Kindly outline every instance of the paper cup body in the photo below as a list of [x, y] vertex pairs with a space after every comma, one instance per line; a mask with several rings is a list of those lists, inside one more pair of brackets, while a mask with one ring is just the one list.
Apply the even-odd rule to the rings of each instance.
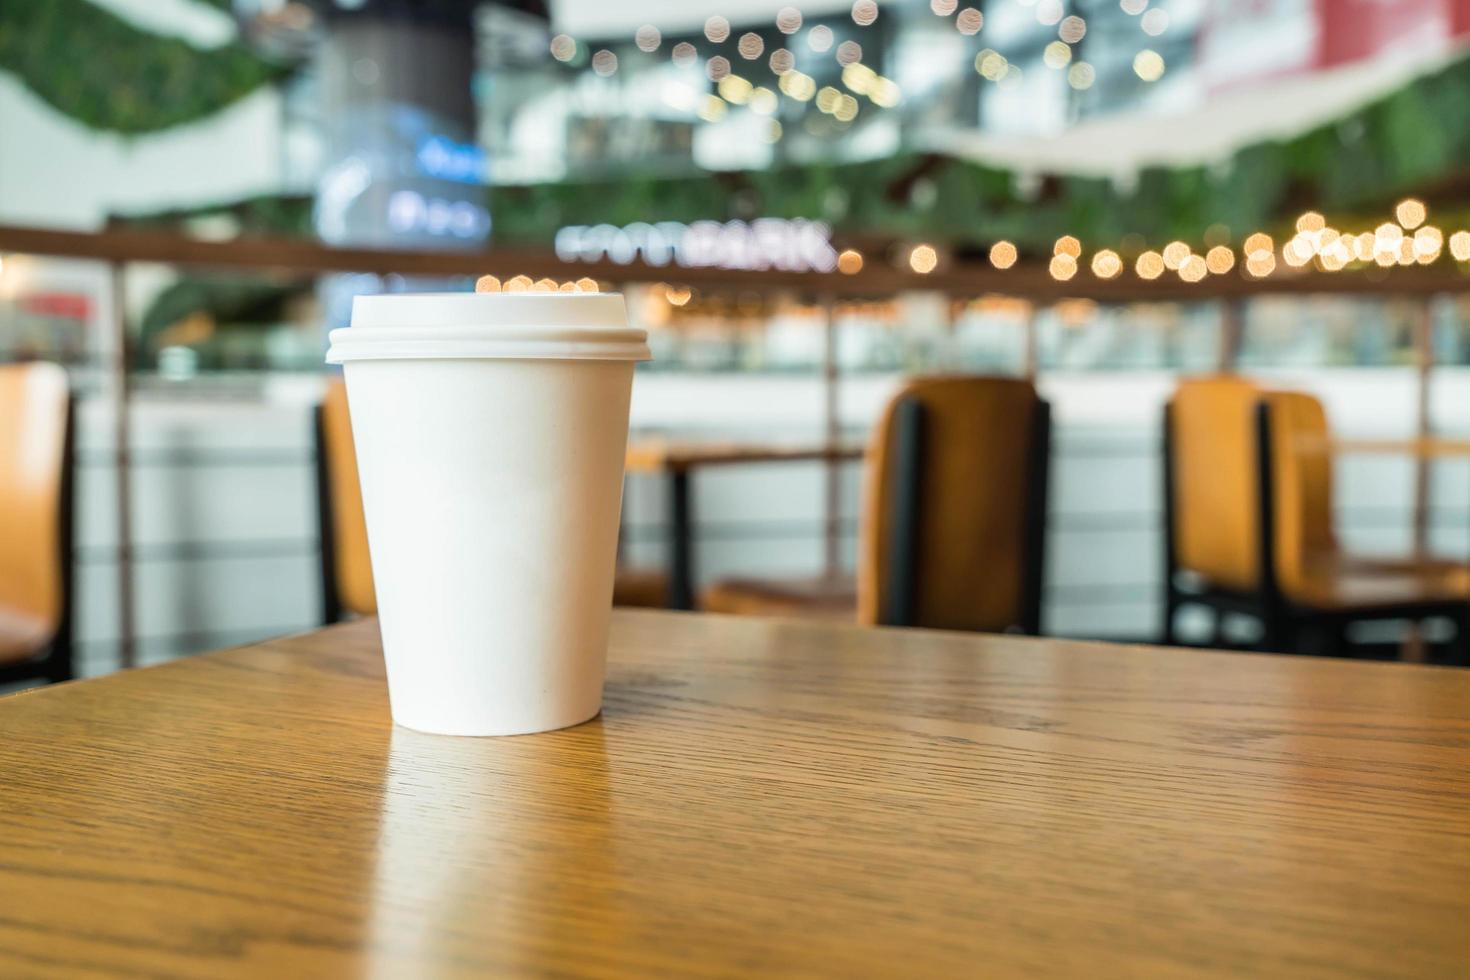
[[634, 362], [647, 356], [641, 331], [628, 331], [620, 297], [547, 295], [388, 296], [359, 299], [352, 328], [333, 332], [331, 359], [343, 364], [357, 455], [393, 719], [419, 731], [461, 735], [516, 735], [574, 725], [597, 715], [601, 705]]

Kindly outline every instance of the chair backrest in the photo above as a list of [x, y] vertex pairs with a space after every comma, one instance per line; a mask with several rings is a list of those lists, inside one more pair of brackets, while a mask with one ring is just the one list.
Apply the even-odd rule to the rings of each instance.
[[367, 534], [345, 384], [339, 377], [329, 383], [318, 413], [318, 471], [320, 483], [321, 537], [323, 544], [324, 591], [328, 608], [325, 618], [333, 620], [342, 608], [360, 615], [374, 615], [377, 607], [367, 539]]
[[1272, 507], [1269, 524], [1277, 588], [1289, 598], [1304, 595], [1310, 565], [1337, 555], [1338, 543], [1332, 524], [1333, 474], [1329, 447], [1330, 431], [1324, 407], [1318, 398], [1301, 392], [1269, 392], [1261, 398], [1267, 430], [1264, 435], [1263, 458], [1268, 461]]
[[70, 393], [65, 370], [49, 362], [0, 366], [0, 614], [23, 618], [55, 637], [66, 627], [68, 614], [71, 420]]
[[1262, 390], [1248, 379], [1224, 375], [1181, 380], [1166, 412], [1170, 498], [1165, 504], [1171, 520], [1174, 566], [1198, 575], [1214, 586], [1241, 591], [1253, 591], [1259, 583], [1259, 481], [1256, 463], [1255, 407]]
[[895, 395], [875, 428], [868, 454], [858, 568], [858, 621], [865, 624], [893, 624], [969, 630], [998, 631], [1015, 628], [1038, 633], [1050, 412], [1029, 381], [1007, 377], [949, 376], [914, 379]]

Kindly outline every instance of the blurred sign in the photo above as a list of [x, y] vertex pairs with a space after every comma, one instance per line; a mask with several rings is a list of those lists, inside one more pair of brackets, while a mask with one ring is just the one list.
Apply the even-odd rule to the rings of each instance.
[[803, 219], [762, 218], [751, 221], [716, 221], [636, 223], [621, 227], [608, 224], [567, 226], [556, 232], [555, 251], [561, 260], [594, 262], [606, 259], [621, 265], [640, 260], [653, 267], [675, 264], [687, 268], [716, 268], [753, 271], [776, 270], [796, 272], [831, 272], [836, 266], [837, 253], [832, 245], [830, 229], [825, 223]]
[[443, 135], [428, 135], [421, 139], [417, 149], [416, 158], [420, 171], [424, 176], [463, 183], [476, 184], [488, 184], [488, 156], [482, 148], [474, 144], [457, 142]]

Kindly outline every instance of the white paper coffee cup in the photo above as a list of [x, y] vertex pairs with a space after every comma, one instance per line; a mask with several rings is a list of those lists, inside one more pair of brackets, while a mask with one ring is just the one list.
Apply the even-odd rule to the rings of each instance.
[[622, 296], [615, 294], [483, 294], [366, 295], [355, 300], [351, 327], [332, 331], [327, 361], [343, 365], [359, 469], [393, 720], [423, 732], [464, 735], [507, 735], [549, 730], [583, 722], [600, 712], [634, 362], [649, 358], [645, 331], [628, 327]]

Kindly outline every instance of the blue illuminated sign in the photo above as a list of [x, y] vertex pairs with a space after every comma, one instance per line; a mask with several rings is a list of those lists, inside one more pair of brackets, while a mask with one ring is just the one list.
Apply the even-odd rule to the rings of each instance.
[[480, 185], [488, 184], [488, 161], [486, 152], [477, 145], [457, 142], [444, 136], [432, 135], [422, 139], [417, 147], [416, 158], [423, 174], [430, 177], [456, 182]]

